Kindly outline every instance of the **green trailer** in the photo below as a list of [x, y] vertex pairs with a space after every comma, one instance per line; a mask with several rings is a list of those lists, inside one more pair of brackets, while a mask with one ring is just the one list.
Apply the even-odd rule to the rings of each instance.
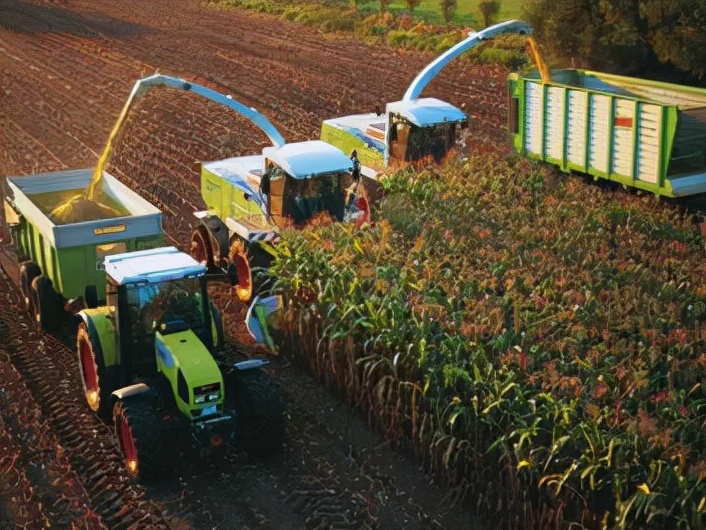
[[9, 254], [19, 270], [14, 276], [18, 279], [27, 307], [36, 317], [45, 329], [52, 329], [57, 323], [68, 302], [76, 302], [72, 305], [95, 307], [101, 301], [98, 294], [105, 284], [104, 258], [109, 255], [157, 247], [165, 244], [161, 211], [106, 172], [100, 182], [100, 196], [106, 202], [117, 205], [116, 215], [80, 222], [61, 223], [52, 218], [47, 207], [82, 193], [91, 182], [93, 171], [89, 168], [6, 178], [4, 193], [5, 224], [11, 237], [11, 246], [5, 249], [5, 256]]
[[612, 181], [667, 197], [684, 197], [706, 192], [706, 89], [702, 89], [586, 70], [566, 69], [551, 72], [551, 80], [543, 83], [537, 71], [524, 76], [512, 73], [509, 79], [509, 127], [517, 153], [553, 164], [566, 172], [577, 172]]

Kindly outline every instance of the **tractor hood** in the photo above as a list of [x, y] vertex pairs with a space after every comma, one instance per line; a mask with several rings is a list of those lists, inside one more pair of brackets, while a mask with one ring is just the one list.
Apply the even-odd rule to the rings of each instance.
[[168, 369], [177, 367], [181, 368], [187, 383], [191, 388], [213, 383], [221, 380], [221, 374], [217, 364], [209, 351], [191, 329], [163, 335], [158, 333], [155, 339], [159, 364], [163, 364]]
[[388, 113], [394, 113], [400, 115], [414, 125], [421, 127], [431, 126], [447, 122], [451, 123], [464, 121], [468, 118], [465, 113], [451, 104], [435, 98], [421, 98], [416, 100], [392, 102], [387, 104], [387, 109]]
[[[221, 371], [208, 349], [191, 329], [178, 331], [164, 335], [158, 332], [154, 334], [158, 368], [167, 378], [171, 382], [178, 407], [189, 417], [197, 417], [203, 414], [215, 412], [214, 405], [222, 401], [223, 391], [223, 383]], [[209, 386], [209, 392], [218, 392], [217, 400], [196, 403], [195, 396], [199, 389]]]

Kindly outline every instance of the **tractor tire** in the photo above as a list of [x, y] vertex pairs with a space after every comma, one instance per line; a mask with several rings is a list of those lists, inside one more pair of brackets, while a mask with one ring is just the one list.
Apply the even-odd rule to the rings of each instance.
[[215, 260], [213, 246], [207, 226], [201, 225], [192, 231], [190, 247], [190, 254], [196, 261], [205, 265], [210, 271], [215, 267]]
[[20, 288], [24, 301], [25, 309], [31, 313], [33, 312], [32, 299], [32, 283], [34, 279], [41, 274], [41, 268], [36, 263], [29, 261], [21, 263], [20, 268]]
[[235, 269], [235, 279], [234, 290], [237, 298], [244, 303], [249, 303], [252, 299], [254, 294], [252, 268], [251, 267], [247, 243], [238, 237], [231, 245], [229, 255], [229, 262], [232, 263]]
[[164, 458], [171, 453], [167, 448], [161, 446], [162, 438], [161, 434], [162, 414], [155, 398], [151, 395], [142, 394], [126, 397], [116, 402], [113, 409], [113, 420], [116, 437], [123, 456], [124, 467], [130, 479], [136, 482], [157, 478], [166, 463]]
[[100, 342], [96, 332], [91, 333], [89, 326], [84, 322], [80, 322], [77, 333], [77, 352], [79, 368], [85, 398], [90, 409], [102, 419], [109, 419], [113, 409], [111, 393], [121, 386], [119, 378], [112, 367], [106, 367]]
[[209, 300], [209, 301], [213, 323], [216, 331], [216, 338], [217, 344], [214, 345], [218, 348], [223, 348], [225, 344], [225, 336], [222, 315], [216, 306], [213, 300]]
[[53, 332], [57, 331], [61, 324], [63, 309], [59, 295], [55, 290], [51, 281], [48, 277], [41, 274], [33, 279], [31, 286], [32, 307], [34, 316], [43, 331], [48, 332]]
[[251, 245], [240, 238], [236, 238], [231, 245], [229, 255], [230, 270], [235, 269], [235, 274], [228, 274], [233, 277], [232, 283], [237, 299], [246, 304], [250, 303], [254, 297], [265, 289], [271, 281], [264, 269], [268, 268], [271, 262], [272, 257], [256, 245]]
[[286, 428], [285, 407], [280, 386], [265, 372], [258, 368], [240, 371], [236, 370], [225, 375], [226, 407], [231, 408], [235, 411], [236, 419], [235, 448], [260, 459], [277, 456], [283, 449]]

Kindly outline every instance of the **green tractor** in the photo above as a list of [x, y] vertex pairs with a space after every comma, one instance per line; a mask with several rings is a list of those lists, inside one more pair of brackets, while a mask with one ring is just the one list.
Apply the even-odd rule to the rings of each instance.
[[174, 455], [192, 448], [194, 439], [203, 447], [233, 447], [265, 458], [281, 449], [285, 432], [284, 404], [279, 388], [262, 368], [266, 361], [254, 359], [232, 364], [219, 361], [217, 352], [224, 342], [223, 326], [220, 314], [208, 295], [205, 266], [172, 246], [113, 255], [105, 257], [106, 305], [81, 311], [77, 339], [78, 361], [87, 403], [94, 412], [106, 420], [112, 418], [127, 472], [134, 479], [146, 478], [173, 464]]

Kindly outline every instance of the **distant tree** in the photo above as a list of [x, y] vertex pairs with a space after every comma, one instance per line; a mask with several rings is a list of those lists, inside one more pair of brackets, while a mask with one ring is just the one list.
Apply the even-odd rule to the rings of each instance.
[[478, 5], [479, 10], [483, 20], [484, 28], [489, 26], [496, 21], [498, 15], [500, 10], [501, 4], [500, 0], [481, 0]]
[[559, 57], [579, 59], [581, 63], [597, 68], [612, 70], [626, 74], [656, 74], [672, 68], [700, 79], [706, 78], [706, 54], [702, 52], [706, 47], [706, 1], [698, 0], [569, 0], [527, 0], [524, 17], [534, 26], [536, 36], [550, 52]]
[[543, 48], [556, 55], [570, 59], [595, 56], [595, 45], [597, 41], [597, 33], [601, 24], [600, 20], [597, 16], [595, 4], [592, 0], [563, 0], [559, 2], [552, 0], [530, 0], [524, 7], [524, 18], [532, 25], [537, 40], [543, 43]]
[[410, 15], [413, 14], [414, 9], [420, 4], [422, 0], [405, 0], [406, 2], [407, 8]]
[[448, 24], [452, 19], [457, 9], [457, 0], [440, 0], [439, 4], [441, 9], [442, 18], [445, 24]]

